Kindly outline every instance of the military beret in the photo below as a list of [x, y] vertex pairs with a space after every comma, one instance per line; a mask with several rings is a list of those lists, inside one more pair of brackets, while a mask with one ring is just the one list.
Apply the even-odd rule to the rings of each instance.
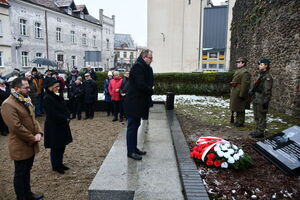
[[260, 60], [259, 59], [258, 64], [265, 63], [270, 63], [272, 62], [268, 59], [264, 58]]

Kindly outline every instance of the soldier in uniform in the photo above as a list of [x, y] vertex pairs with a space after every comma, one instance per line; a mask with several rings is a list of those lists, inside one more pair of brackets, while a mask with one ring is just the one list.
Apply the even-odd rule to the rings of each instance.
[[[247, 104], [248, 92], [250, 87], [251, 75], [247, 70], [246, 68], [247, 60], [246, 58], [240, 58], [236, 61], [237, 67], [237, 69], [233, 76], [232, 82], [230, 83], [231, 87], [230, 100], [230, 109], [232, 113], [232, 117], [231, 122], [232, 124], [233, 122], [235, 127], [242, 127], [244, 126], [245, 118], [245, 110], [247, 107], [248, 102]], [[236, 121], [234, 122], [234, 113], [236, 113]]]
[[250, 135], [254, 138], [259, 138], [264, 137], [264, 133], [266, 128], [266, 118], [268, 110], [270, 100], [271, 100], [273, 81], [273, 77], [269, 74], [270, 64], [270, 60], [263, 58], [259, 62], [258, 61], [260, 74], [253, 87], [251, 91], [250, 90], [250, 95], [253, 96], [253, 105], [254, 117], [256, 125], [256, 130], [250, 133]]

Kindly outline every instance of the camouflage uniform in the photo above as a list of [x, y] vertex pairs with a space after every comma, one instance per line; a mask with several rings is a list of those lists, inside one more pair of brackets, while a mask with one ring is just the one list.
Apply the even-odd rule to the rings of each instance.
[[253, 105], [254, 117], [256, 125], [256, 129], [255, 132], [259, 134], [264, 134], [264, 132], [266, 128], [266, 116], [268, 111], [269, 103], [271, 99], [272, 92], [273, 80], [272, 76], [269, 74], [269, 70], [264, 71], [260, 72], [260, 82], [255, 93], [253, 97]]

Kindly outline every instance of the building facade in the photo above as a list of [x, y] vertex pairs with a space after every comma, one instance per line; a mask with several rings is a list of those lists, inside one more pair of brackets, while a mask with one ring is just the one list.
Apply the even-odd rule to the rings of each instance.
[[9, 11], [9, 3], [5, 0], [0, 0], [0, 71], [5, 74], [11, 67], [11, 45], [12, 41], [11, 40], [10, 26]]
[[115, 43], [114, 41], [115, 47], [114, 45], [115, 53], [115, 68], [118, 69], [122, 69], [129, 70], [132, 65], [133, 65], [137, 58], [137, 54], [138, 52], [133, 40], [130, 34], [115, 34]]
[[[20, 0], [10, 0], [10, 10], [11, 30], [12, 35], [15, 40], [12, 45], [12, 66], [25, 71], [34, 67], [38, 67], [41, 71], [45, 70], [47, 66], [39, 66], [30, 62], [35, 58], [41, 57], [56, 61], [58, 64], [58, 69], [69, 70], [73, 67], [80, 69], [88, 64], [98, 68], [103, 67], [106, 62], [106, 57], [107, 53], [103, 54], [103, 25], [101, 19], [97, 19], [90, 15], [85, 5], [75, 5], [74, 0], [32, 0], [28, 1]], [[111, 55], [113, 52], [113, 47], [110, 47]], [[21, 44], [17, 43], [19, 39], [23, 42]], [[102, 10], [102, 19], [105, 17]], [[113, 22], [114, 18], [110, 18]], [[114, 21], [113, 24], [113, 29], [114, 30]]]

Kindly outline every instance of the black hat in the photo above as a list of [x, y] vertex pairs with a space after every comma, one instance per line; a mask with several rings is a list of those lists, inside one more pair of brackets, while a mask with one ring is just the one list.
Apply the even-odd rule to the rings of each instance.
[[54, 71], [52, 73], [51, 71], [51, 76], [54, 75], [58, 75], [58, 72]]
[[51, 77], [51, 78], [48, 79], [46, 86], [48, 89], [51, 85], [52, 87], [55, 83], [59, 83], [60, 81], [56, 79]]
[[37, 72], [38, 71], [36, 67], [33, 67], [32, 72]]

